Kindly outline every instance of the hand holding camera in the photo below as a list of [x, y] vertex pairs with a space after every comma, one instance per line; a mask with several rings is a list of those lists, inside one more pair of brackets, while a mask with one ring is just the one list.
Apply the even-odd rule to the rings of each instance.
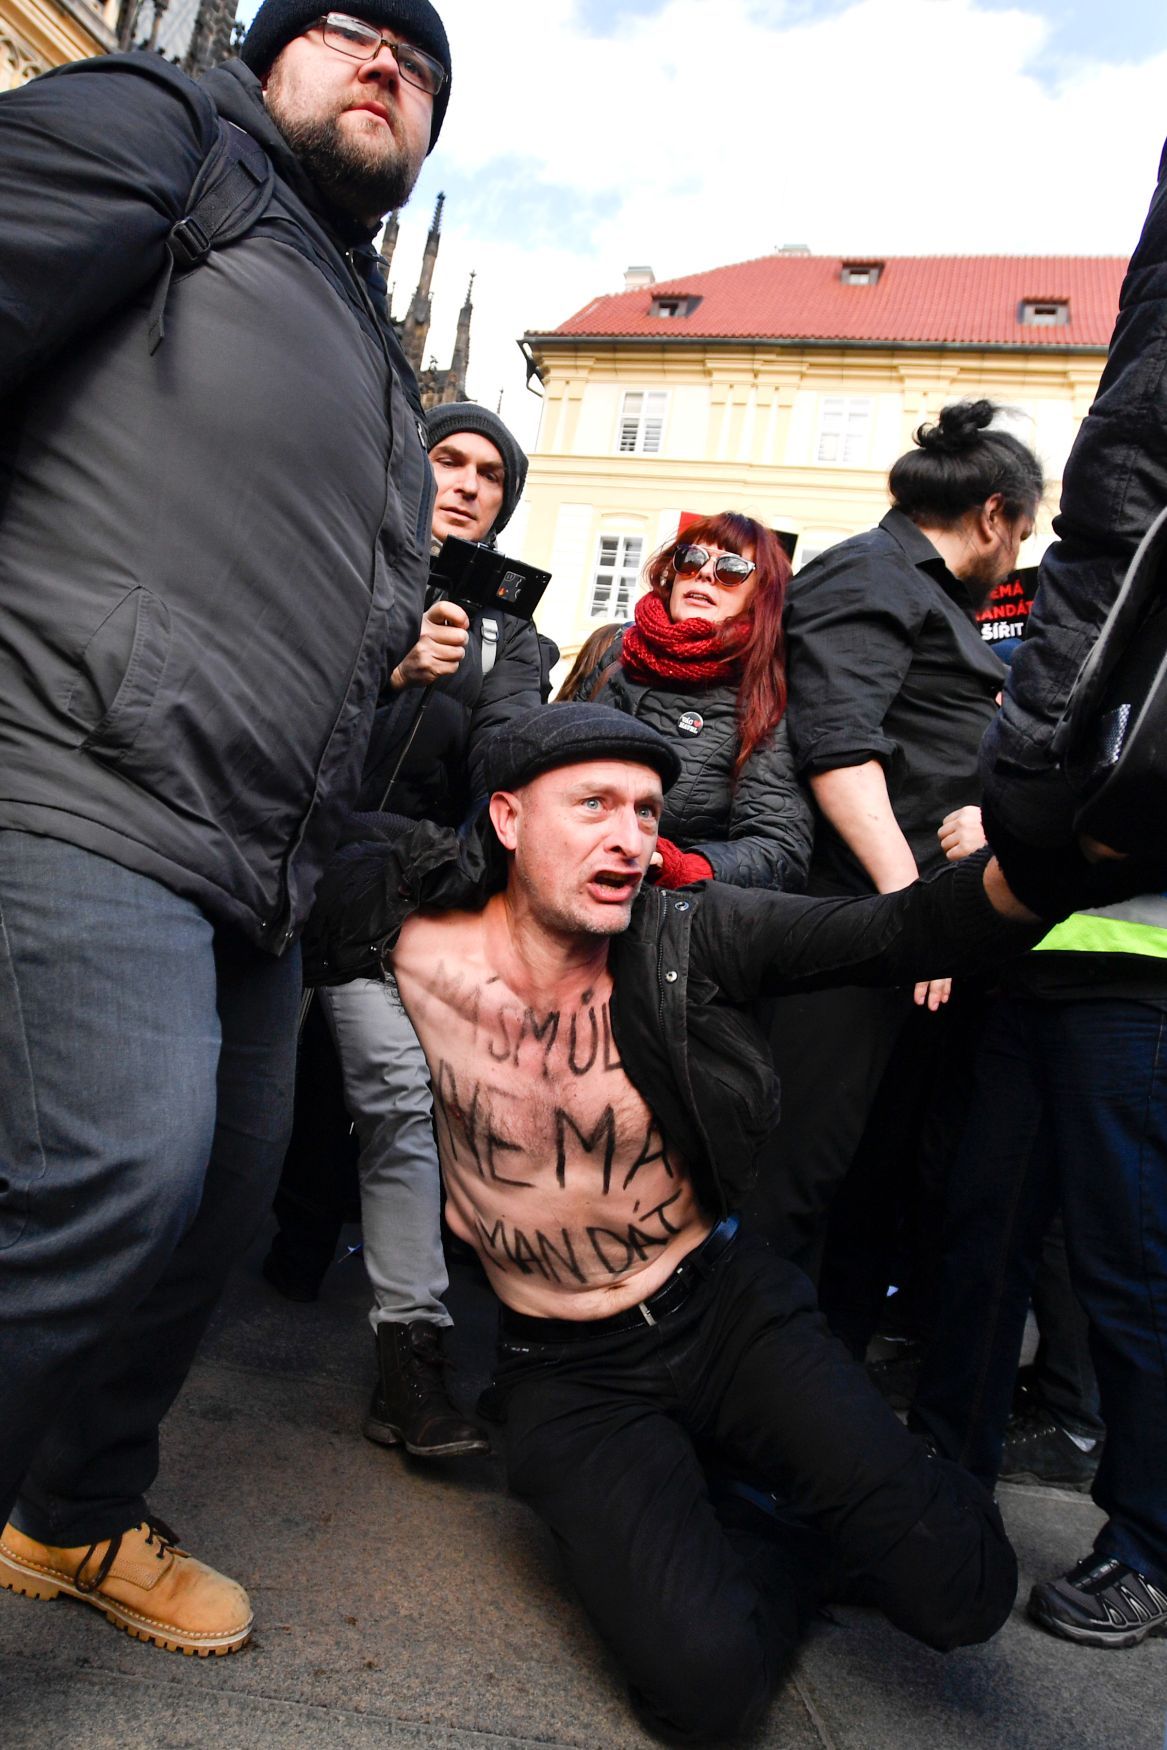
[[436, 680], [454, 675], [463, 660], [468, 644], [470, 619], [464, 608], [456, 601], [443, 599], [431, 604], [423, 616], [418, 640], [394, 670], [390, 680], [394, 690], [418, 686], [427, 686]]

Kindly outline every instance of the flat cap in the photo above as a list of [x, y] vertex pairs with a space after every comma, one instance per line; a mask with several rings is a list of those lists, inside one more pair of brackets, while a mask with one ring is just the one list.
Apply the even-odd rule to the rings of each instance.
[[566, 765], [601, 759], [624, 760], [651, 767], [658, 773], [666, 790], [681, 772], [679, 757], [662, 735], [636, 718], [608, 706], [574, 701], [535, 707], [500, 728], [490, 740], [486, 754], [486, 775], [488, 791], [517, 789], [541, 773]]

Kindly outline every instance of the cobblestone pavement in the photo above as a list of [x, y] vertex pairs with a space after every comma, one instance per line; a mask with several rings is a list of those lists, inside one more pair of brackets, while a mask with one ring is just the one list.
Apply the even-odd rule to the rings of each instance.
[[[134, 1643], [72, 1600], [39, 1604], [0, 1592], [0, 1743], [8, 1750], [204, 1750], [383, 1750], [637, 1749], [652, 1743], [630, 1717], [615, 1670], [568, 1595], [547, 1537], [528, 1512], [506, 1497], [496, 1459], [423, 1466], [364, 1442], [359, 1431], [373, 1367], [359, 1255], [336, 1265], [316, 1306], [290, 1306], [258, 1277], [259, 1247], [238, 1274], [189, 1383], [164, 1431], [163, 1467], [151, 1504], [195, 1552], [244, 1582], [255, 1601], [257, 1634], [243, 1655], [202, 1662]], [[755, 1750], [1165, 1750], [1167, 1637], [1125, 1653], [1077, 1649], [1046, 1636], [1026, 1621], [1020, 1607], [991, 1645], [941, 1657], [905, 1639], [873, 1613], [842, 1609], [810, 1635], [793, 1679], [775, 1703]], [[1022, 1562], [1022, 1601], [1033, 1580], [1062, 1570], [1088, 1549], [1100, 1516], [1087, 1497], [1053, 1489], [1003, 1488], [1003, 1509]], [[487, 1374], [491, 1326], [490, 1295], [471, 1270], [455, 1272], [455, 1392], [470, 1406]]]

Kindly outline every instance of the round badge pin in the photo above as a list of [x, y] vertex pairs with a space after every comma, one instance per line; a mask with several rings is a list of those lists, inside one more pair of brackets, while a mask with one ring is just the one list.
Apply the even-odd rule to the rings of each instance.
[[704, 728], [704, 720], [700, 713], [693, 711], [687, 711], [679, 718], [677, 727], [683, 733], [694, 736], [699, 734]]

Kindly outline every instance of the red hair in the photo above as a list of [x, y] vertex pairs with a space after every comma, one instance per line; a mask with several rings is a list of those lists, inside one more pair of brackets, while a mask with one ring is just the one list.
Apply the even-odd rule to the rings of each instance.
[[743, 513], [728, 511], [696, 521], [652, 555], [644, 572], [649, 587], [667, 606], [674, 578], [672, 560], [678, 546], [709, 544], [736, 553], [752, 548], [756, 589], [745, 613], [721, 623], [721, 637], [736, 644], [744, 624], [749, 630], [739, 646], [743, 665], [737, 698], [739, 748], [734, 769], [737, 776], [757, 747], [782, 719], [787, 701], [783, 615], [787, 587], [791, 576], [791, 564], [774, 531]]

